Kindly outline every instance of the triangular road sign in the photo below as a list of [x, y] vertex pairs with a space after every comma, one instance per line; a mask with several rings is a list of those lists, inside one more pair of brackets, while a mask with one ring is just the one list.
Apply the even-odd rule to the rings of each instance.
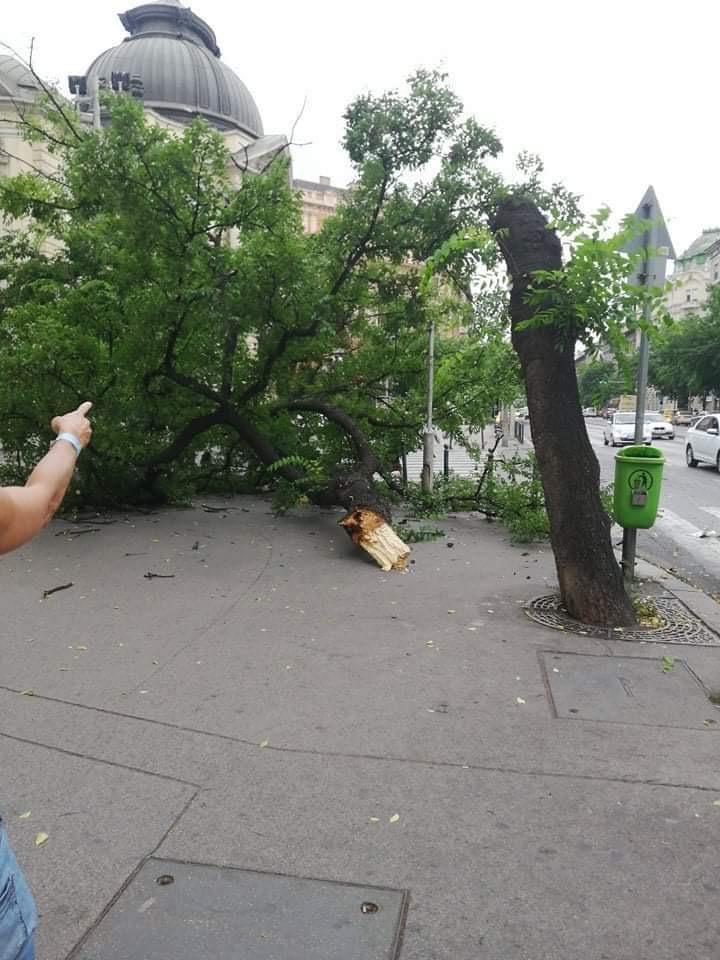
[[[651, 226], [647, 231], [632, 238], [624, 248], [627, 253], [635, 253], [641, 250], [647, 245], [651, 252], [646, 283], [650, 286], [660, 286], [664, 285], [667, 260], [677, 258], [654, 188], [649, 185], [634, 215], [640, 220], [651, 221]], [[639, 263], [632, 282], [643, 283], [643, 263]]]

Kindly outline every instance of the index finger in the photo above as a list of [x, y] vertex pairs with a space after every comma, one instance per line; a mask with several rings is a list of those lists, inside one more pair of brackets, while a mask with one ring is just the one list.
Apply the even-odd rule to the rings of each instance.
[[89, 401], [85, 401], [77, 408], [76, 412], [81, 415], [85, 416], [89, 412], [93, 405], [93, 403]]

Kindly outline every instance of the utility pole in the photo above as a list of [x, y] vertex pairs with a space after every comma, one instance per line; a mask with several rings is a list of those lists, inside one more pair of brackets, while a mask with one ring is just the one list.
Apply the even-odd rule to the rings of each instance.
[[429, 332], [428, 364], [427, 409], [427, 417], [423, 448], [423, 465], [421, 479], [422, 492], [431, 493], [433, 489], [434, 457], [433, 410], [434, 368], [434, 342], [435, 330], [434, 319], [430, 319]]
[[[675, 253], [653, 187], [649, 186], [635, 214], [638, 218], [650, 222], [649, 228], [644, 231], [642, 237], [634, 240], [625, 248], [628, 253], [643, 249], [642, 265], [634, 280], [647, 290], [651, 287], [660, 287], [664, 286], [668, 256], [675, 260]], [[636, 407], [634, 444], [642, 444], [644, 440], [644, 423], [646, 407], [649, 349], [647, 327], [651, 318], [651, 303], [647, 298], [643, 306], [643, 319], [639, 350], [639, 365], [636, 392]], [[628, 582], [634, 579], [637, 545], [637, 529], [625, 527], [623, 531], [622, 558], [621, 563], [624, 577]]]

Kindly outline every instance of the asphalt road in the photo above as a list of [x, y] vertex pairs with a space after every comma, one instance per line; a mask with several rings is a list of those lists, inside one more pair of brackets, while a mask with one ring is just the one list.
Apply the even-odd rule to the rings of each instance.
[[[688, 468], [685, 462], [685, 439], [688, 428], [678, 427], [674, 440], [657, 440], [654, 444], [662, 450], [666, 457], [659, 519], [651, 530], [638, 532], [638, 554], [672, 571], [709, 593], [720, 594], [720, 490], [720, 475], [711, 466], [700, 466], [695, 469]], [[589, 436], [600, 462], [602, 482], [613, 481], [615, 449], [603, 445], [603, 427], [606, 422], [599, 418], [588, 418], [586, 422]]]

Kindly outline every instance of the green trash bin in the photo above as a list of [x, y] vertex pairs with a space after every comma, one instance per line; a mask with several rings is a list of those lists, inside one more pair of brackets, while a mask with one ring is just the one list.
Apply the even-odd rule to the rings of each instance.
[[661, 451], [655, 447], [635, 445], [620, 450], [616, 455], [614, 494], [614, 509], [616, 522], [624, 527], [647, 529], [653, 525], [657, 514], [665, 459]]

